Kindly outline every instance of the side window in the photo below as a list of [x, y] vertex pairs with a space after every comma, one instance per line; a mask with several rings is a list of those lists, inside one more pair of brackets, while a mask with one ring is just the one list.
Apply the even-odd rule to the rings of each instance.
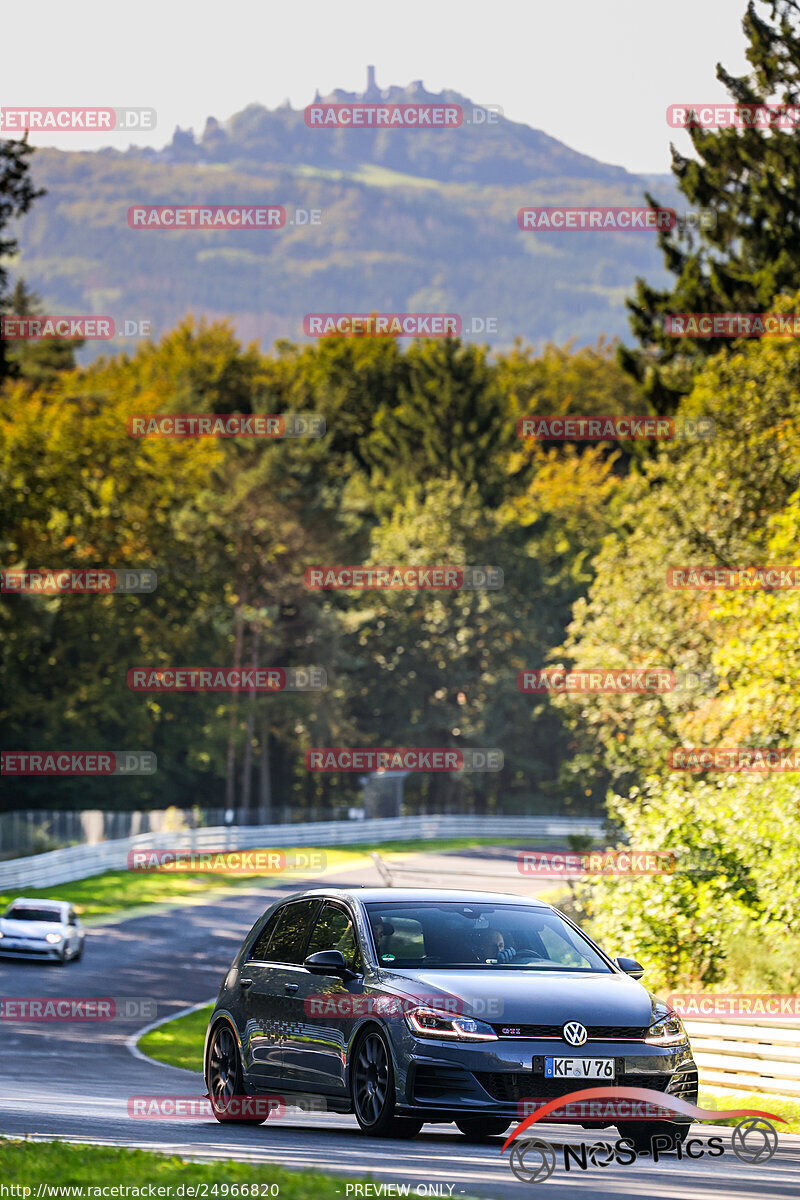
[[276, 963], [298, 964], [302, 962], [308, 933], [318, 905], [316, 900], [292, 902], [281, 909], [279, 920], [268, 948], [268, 961]]
[[341, 950], [346, 964], [351, 970], [361, 970], [361, 958], [358, 947], [355, 931], [351, 917], [342, 907], [329, 903], [325, 903], [314, 927], [307, 949], [307, 955], [324, 950]]
[[251, 949], [248, 958], [254, 960], [266, 960], [267, 956], [267, 950], [273, 933], [284, 910], [279, 908], [269, 919], [258, 936], [255, 943]]
[[413, 918], [393, 915], [390, 920], [386, 914], [370, 913], [370, 921], [379, 962], [394, 963], [400, 960], [405, 960], [411, 964], [422, 959], [428, 954], [433, 955], [437, 954], [435, 942], [429, 928], [426, 935], [420, 922]]
[[71, 911], [68, 917], [68, 924], [71, 926], [77, 926], [77, 918], [75, 912]]

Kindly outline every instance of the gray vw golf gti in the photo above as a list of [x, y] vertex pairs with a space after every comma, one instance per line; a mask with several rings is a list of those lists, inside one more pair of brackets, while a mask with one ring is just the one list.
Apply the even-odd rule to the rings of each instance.
[[[696, 1102], [697, 1071], [681, 1019], [637, 981], [644, 970], [632, 959], [611, 959], [568, 918], [544, 902], [512, 895], [430, 889], [324, 888], [280, 900], [264, 913], [245, 939], [222, 984], [207, 1031], [204, 1059], [207, 1088], [217, 1119], [261, 1123], [267, 1112], [240, 1106], [240, 1097], [278, 1095], [286, 1105], [315, 1103], [331, 1112], [354, 1113], [363, 1132], [375, 1136], [414, 1136], [426, 1122], [453, 1122], [470, 1139], [499, 1135], [538, 1104], [580, 1089], [614, 1084], [654, 1089]], [[664, 1123], [628, 1120], [619, 1124], [620, 1133], [643, 1145]], [[666, 1127], [683, 1137], [690, 1126], [674, 1123]], [[612, 1123], [581, 1120], [589, 1128]]]

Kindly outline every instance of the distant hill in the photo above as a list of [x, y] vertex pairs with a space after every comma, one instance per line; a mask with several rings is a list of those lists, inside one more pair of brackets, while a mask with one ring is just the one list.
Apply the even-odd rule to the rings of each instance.
[[[637, 274], [657, 283], [665, 278], [652, 233], [530, 233], [517, 229], [516, 210], [527, 204], [640, 204], [645, 186], [663, 203], [679, 207], [672, 177], [639, 177], [576, 152], [538, 130], [505, 119], [448, 130], [309, 129], [302, 110], [251, 105], [222, 123], [210, 117], [200, 138], [179, 128], [164, 150], [130, 148], [87, 153], [40, 150], [33, 159], [34, 179], [49, 190], [20, 224], [21, 254], [16, 266], [52, 312], [109, 314], [117, 319], [149, 319], [159, 335], [188, 313], [231, 319], [244, 340], [258, 339], [266, 348], [279, 336], [303, 340], [302, 319], [307, 312], [432, 311], [496, 318], [497, 334], [474, 337], [502, 349], [519, 337], [538, 345], [545, 340], [591, 342], [600, 334], [629, 336], [623, 304]], [[321, 224], [272, 230], [140, 230], [128, 228], [125, 215], [132, 204], [281, 204], [288, 209], [322, 209]], [[321, 102], [451, 103], [471, 112], [474, 102], [454, 92], [426, 93], [421, 83], [378, 90], [372, 78], [364, 94], [336, 91]], [[84, 359], [104, 348], [88, 346]]]

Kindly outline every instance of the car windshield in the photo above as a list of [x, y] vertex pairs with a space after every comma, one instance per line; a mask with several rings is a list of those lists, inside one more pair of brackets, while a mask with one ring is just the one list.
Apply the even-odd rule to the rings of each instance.
[[499, 903], [441, 902], [388, 902], [366, 905], [380, 965], [395, 969], [430, 969], [459, 968], [602, 972], [611, 973], [612, 969], [585, 938], [557, 913], [546, 909]]
[[61, 923], [61, 913], [57, 910], [12, 905], [5, 913], [6, 918], [18, 920]]

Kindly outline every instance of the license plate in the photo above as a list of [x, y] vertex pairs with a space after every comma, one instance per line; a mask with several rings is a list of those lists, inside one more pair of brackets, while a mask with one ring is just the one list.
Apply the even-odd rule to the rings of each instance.
[[570, 1058], [546, 1056], [544, 1060], [545, 1070], [545, 1077], [585, 1079], [592, 1078], [613, 1079], [615, 1075], [615, 1060], [611, 1058], [590, 1058], [586, 1057]]

